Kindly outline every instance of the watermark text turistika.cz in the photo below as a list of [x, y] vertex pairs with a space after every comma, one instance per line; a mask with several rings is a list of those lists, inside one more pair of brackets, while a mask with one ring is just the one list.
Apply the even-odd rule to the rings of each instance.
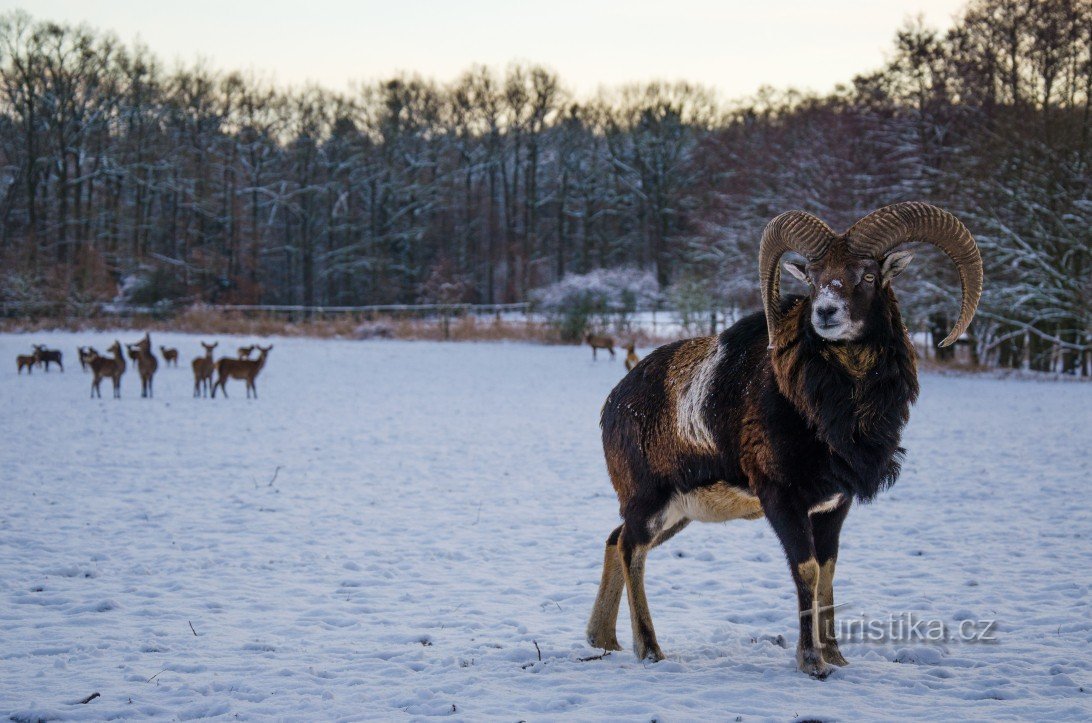
[[[967, 619], [951, 622], [919, 615], [913, 612], [892, 613], [884, 617], [872, 617], [863, 612], [857, 617], [841, 614], [834, 622], [836, 639], [842, 643], [973, 643], [997, 644], [997, 621], [993, 619]], [[835, 610], [844, 609], [847, 605], [835, 605]]]

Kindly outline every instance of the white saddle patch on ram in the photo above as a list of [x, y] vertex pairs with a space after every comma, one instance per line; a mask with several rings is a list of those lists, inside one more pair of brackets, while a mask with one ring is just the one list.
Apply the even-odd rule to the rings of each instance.
[[704, 419], [704, 405], [711, 391], [717, 367], [722, 357], [722, 348], [718, 341], [714, 340], [715, 352], [704, 359], [696, 366], [685, 387], [677, 397], [676, 424], [678, 435], [699, 450], [716, 452], [716, 442]]

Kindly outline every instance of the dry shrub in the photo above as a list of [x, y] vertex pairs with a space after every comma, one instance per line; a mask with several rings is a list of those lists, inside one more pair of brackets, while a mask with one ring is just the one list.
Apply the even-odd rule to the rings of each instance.
[[[262, 312], [226, 311], [195, 304], [169, 318], [156, 318], [149, 315], [0, 319], [0, 330], [11, 332], [30, 332], [50, 330], [89, 331], [130, 330], [265, 337], [276, 336], [329, 338], [476, 341], [514, 340], [551, 344], [564, 344], [556, 326], [539, 320], [466, 315], [449, 318], [445, 334], [444, 322], [437, 318], [415, 318], [402, 315], [386, 315], [341, 313], [325, 315], [315, 313], [308, 318], [290, 319], [281, 314]], [[643, 331], [635, 330], [629, 333], [613, 335], [620, 348], [631, 340], [644, 348], [676, 340], [674, 336], [651, 335]]]

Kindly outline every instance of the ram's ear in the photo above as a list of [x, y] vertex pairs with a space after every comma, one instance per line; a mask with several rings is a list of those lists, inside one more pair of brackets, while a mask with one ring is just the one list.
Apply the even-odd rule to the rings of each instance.
[[896, 251], [885, 257], [881, 266], [881, 278], [884, 286], [889, 285], [893, 279], [897, 277], [909, 264], [913, 258], [913, 253], [910, 251]]
[[785, 261], [782, 267], [794, 277], [805, 284], [810, 284], [805, 268], [803, 263], [791, 261]]

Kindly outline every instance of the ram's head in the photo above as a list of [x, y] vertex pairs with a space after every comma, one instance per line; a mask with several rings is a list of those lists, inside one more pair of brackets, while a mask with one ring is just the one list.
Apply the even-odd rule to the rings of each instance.
[[956, 264], [962, 284], [961, 312], [958, 321], [940, 346], [950, 345], [965, 331], [973, 318], [981, 294], [983, 278], [981, 255], [971, 233], [955, 216], [932, 205], [915, 201], [886, 206], [867, 215], [842, 234], [837, 234], [823, 221], [803, 211], [791, 211], [777, 217], [766, 226], [760, 246], [760, 278], [771, 346], [780, 316], [780, 259], [786, 252], [793, 251], [804, 257], [807, 263], [788, 263], [784, 266], [791, 274], [808, 284], [811, 303], [811, 324], [817, 334], [831, 341], [856, 341], [866, 335], [875, 304], [887, 296], [880, 291], [909, 264], [913, 254], [897, 247], [909, 242], [928, 242], [941, 249]]

